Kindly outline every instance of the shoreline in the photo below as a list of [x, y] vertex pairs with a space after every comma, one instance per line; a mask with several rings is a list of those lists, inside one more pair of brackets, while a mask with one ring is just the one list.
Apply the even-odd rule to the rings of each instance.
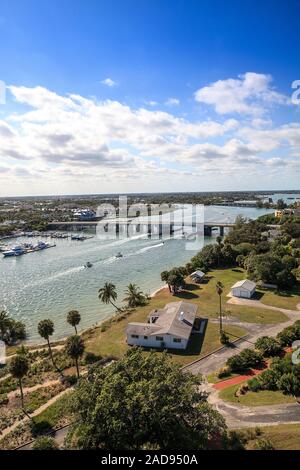
[[[17, 344], [11, 347], [18, 347], [22, 345], [29, 347], [29, 349], [34, 350], [48, 348], [48, 343], [36, 342], [34, 340], [26, 339]], [[112, 318], [115, 314], [111, 314], [97, 323], [92, 326], [79, 331], [78, 335], [81, 336], [88, 332], [100, 327], [102, 323]], [[51, 345], [55, 347], [56, 346], [64, 344], [69, 336], [64, 336], [58, 339], [51, 342]], [[150, 299], [152, 299], [160, 292], [168, 287], [166, 283], [164, 285], [153, 291], [149, 296]], [[9, 353], [8, 358], [14, 354], [10, 354]]]
[[167, 288], [168, 286], [169, 285], [165, 284], [163, 286], [157, 289], [151, 293], [149, 297], [152, 299], [153, 298], [161, 291]]

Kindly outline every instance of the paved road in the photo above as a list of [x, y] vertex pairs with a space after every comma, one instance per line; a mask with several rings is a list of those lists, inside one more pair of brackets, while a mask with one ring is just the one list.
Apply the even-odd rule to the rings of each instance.
[[[298, 319], [300, 319], [300, 310], [290, 310], [268, 306], [267, 306], [259, 301], [233, 298], [227, 302], [256, 308], [265, 308], [280, 311], [290, 319], [284, 323], [274, 324], [254, 324], [242, 322], [232, 319], [224, 320], [224, 325], [229, 324], [234, 324], [246, 328], [249, 333], [246, 338], [239, 340], [231, 348], [225, 347], [217, 352], [186, 367], [184, 369], [196, 374], [202, 373], [201, 374], [206, 375], [215, 371], [225, 364], [228, 358], [239, 353], [242, 349], [249, 348], [253, 348], [256, 340], [262, 335], [275, 336], [284, 328], [294, 323]], [[299, 309], [300, 305], [298, 303], [297, 308]]]
[[[258, 301], [234, 298], [227, 302], [241, 305], [245, 305], [256, 308], [265, 308], [280, 311], [290, 319], [284, 323], [276, 324], [259, 325], [241, 322], [233, 319], [224, 320], [224, 324], [233, 324], [245, 327], [248, 332], [247, 337], [236, 342], [232, 348], [225, 347], [215, 353], [204, 358], [184, 368], [194, 374], [200, 374], [207, 375], [215, 371], [225, 364], [228, 358], [238, 353], [245, 348], [253, 348], [257, 338], [263, 335], [275, 336], [284, 328], [292, 324], [298, 319], [300, 319], [300, 304], [297, 305], [296, 311], [267, 306]], [[208, 401], [223, 415], [229, 428], [237, 428], [290, 423], [300, 423], [300, 404], [296, 403], [265, 406], [249, 407], [226, 402], [220, 399], [218, 391], [213, 388], [211, 384], [205, 382], [201, 388], [205, 391], [209, 393]]]
[[300, 404], [298, 403], [281, 404], [275, 405], [250, 407], [226, 402], [218, 398], [218, 391], [213, 388], [211, 384], [205, 383], [202, 388], [209, 393], [208, 401], [223, 415], [229, 428], [239, 428], [269, 425], [299, 423], [300, 421]]

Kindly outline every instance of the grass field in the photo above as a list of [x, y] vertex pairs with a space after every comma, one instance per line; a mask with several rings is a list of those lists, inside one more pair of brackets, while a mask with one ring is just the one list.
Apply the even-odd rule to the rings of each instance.
[[[234, 305], [226, 306], [226, 296], [232, 285], [238, 280], [244, 277], [244, 272], [239, 269], [227, 269], [225, 270], [216, 270], [209, 273], [207, 284], [196, 284], [188, 281], [186, 290], [175, 296], [171, 295], [167, 288], [160, 291], [151, 299], [148, 305], [135, 309], [129, 316], [118, 321], [116, 317], [106, 331], [101, 331], [101, 327], [90, 330], [82, 335], [86, 341], [87, 350], [99, 354], [120, 356], [124, 354], [127, 349], [125, 333], [126, 327], [129, 321], [136, 322], [145, 322], [149, 313], [152, 309], [163, 307], [168, 302], [183, 300], [198, 304], [198, 315], [209, 319], [218, 317], [219, 300], [215, 290], [216, 281], [220, 280], [224, 284], [223, 305], [223, 310], [229, 318], [234, 317], [246, 322], [265, 323], [278, 323], [286, 321], [287, 317], [280, 312], [275, 312], [268, 310]], [[193, 336], [187, 351], [173, 352], [169, 355], [178, 363], [185, 364], [205, 355], [221, 346], [219, 342], [218, 323], [208, 323], [204, 339], [198, 336]], [[245, 334], [245, 330], [234, 326], [227, 326], [226, 331], [232, 340]]]
[[238, 397], [235, 396], [235, 393], [241, 384], [235, 385], [222, 390], [219, 393], [219, 397], [224, 400], [237, 404], [248, 406], [256, 406], [271, 405], [285, 403], [295, 403], [295, 400], [292, 396], [286, 395], [279, 391], [270, 391], [266, 390], [255, 392], [250, 391], [245, 394]]
[[299, 303], [300, 305], [300, 282], [298, 281], [297, 285], [288, 291], [280, 291], [280, 292], [261, 289], [258, 289], [258, 292], [262, 295], [261, 300], [264, 304], [270, 305], [281, 308], [296, 310]]
[[[261, 427], [260, 429], [262, 433], [261, 437], [270, 441], [276, 450], [300, 450], [300, 424], [281, 424], [279, 425]], [[246, 446], [247, 449], [252, 450], [254, 447], [254, 440], [252, 441], [250, 440]], [[254, 428], [247, 429], [250, 431]], [[243, 429], [242, 432], [248, 431]]]
[[[86, 350], [104, 356], [111, 355], [121, 357], [127, 351], [128, 347], [126, 343], [126, 338], [125, 331], [128, 321], [145, 321], [148, 315], [143, 311], [140, 310], [131, 314], [128, 318], [112, 324], [110, 328], [102, 333], [99, 328], [85, 335], [86, 345]], [[174, 350], [168, 353], [173, 360], [180, 365], [184, 365], [206, 355], [221, 346], [219, 339], [219, 328], [217, 324], [208, 322], [204, 338], [200, 335], [193, 335], [189, 343], [188, 348], [184, 351], [178, 351]], [[233, 340], [245, 334], [245, 329], [233, 326], [229, 326], [226, 330]]]

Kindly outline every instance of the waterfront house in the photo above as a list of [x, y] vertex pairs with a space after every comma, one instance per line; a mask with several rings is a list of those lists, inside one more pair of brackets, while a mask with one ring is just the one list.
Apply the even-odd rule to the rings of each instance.
[[246, 279], [237, 282], [232, 286], [231, 291], [232, 296], [238, 297], [241, 298], [246, 298], [250, 299], [254, 294], [256, 289], [256, 285], [255, 282]]
[[148, 316], [148, 323], [129, 323], [126, 330], [127, 340], [127, 344], [153, 348], [186, 349], [192, 332], [194, 328], [197, 310], [197, 306], [195, 304], [179, 301], [166, 304], [164, 308], [152, 310]]
[[205, 274], [204, 272], [200, 270], [197, 270], [190, 274], [191, 279], [195, 282], [197, 283], [201, 283], [204, 279], [205, 278]]

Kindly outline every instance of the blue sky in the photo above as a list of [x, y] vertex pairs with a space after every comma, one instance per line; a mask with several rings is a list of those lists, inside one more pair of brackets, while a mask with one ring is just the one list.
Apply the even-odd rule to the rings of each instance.
[[[0, 195], [90, 192], [259, 189], [293, 189], [299, 186], [299, 148], [300, 144], [299, 105], [290, 102], [292, 81], [300, 79], [298, 41], [300, 1], [249, 1], [139, 0], [68, 1], [1, 0], [0, 21], [0, 79], [7, 85], [6, 102], [0, 106]], [[247, 181], [236, 176], [247, 173]]]

